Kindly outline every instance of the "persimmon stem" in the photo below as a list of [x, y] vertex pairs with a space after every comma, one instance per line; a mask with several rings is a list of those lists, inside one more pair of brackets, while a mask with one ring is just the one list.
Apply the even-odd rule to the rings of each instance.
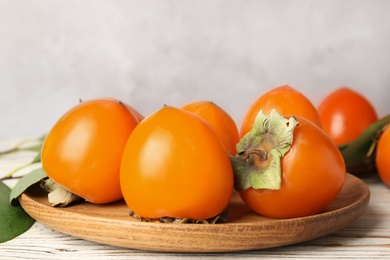
[[251, 148], [247, 150], [241, 155], [246, 159], [248, 159], [248, 157], [252, 154], [253, 154], [257, 155], [260, 159], [260, 161], [265, 162], [268, 160], [268, 151], [266, 150], [262, 150], [254, 148]]

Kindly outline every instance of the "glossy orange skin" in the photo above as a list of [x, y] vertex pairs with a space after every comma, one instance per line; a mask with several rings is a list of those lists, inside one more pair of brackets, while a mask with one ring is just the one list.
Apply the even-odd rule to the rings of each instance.
[[292, 115], [301, 116], [311, 121], [317, 125], [321, 127], [321, 122], [317, 110], [308, 98], [301, 93], [295, 89], [287, 85], [285, 85], [270, 90], [257, 98], [247, 111], [242, 123], [240, 131], [240, 136], [242, 137], [251, 130], [254, 123], [256, 117], [261, 109], [265, 114], [270, 114], [271, 110], [274, 109], [281, 115]]
[[345, 181], [346, 175], [346, 171], [343, 158], [337, 147], [334, 143], [320, 128], [309, 121], [301, 117], [297, 117], [300, 125], [295, 128], [293, 144], [291, 148], [281, 160], [282, 170], [282, 186], [280, 190], [255, 190], [251, 188], [240, 193], [243, 200], [250, 208], [259, 214], [269, 217], [276, 218], [288, 218], [308, 216], [319, 213], [325, 209], [336, 197], [340, 191]]
[[360, 94], [350, 88], [344, 87], [338, 89], [327, 96], [320, 104], [318, 108], [318, 111], [324, 131], [334, 140], [337, 145], [345, 144], [354, 140], [369, 126], [378, 120], [378, 117], [374, 108], [368, 100]]
[[239, 136], [238, 129], [236, 124], [230, 115], [224, 110], [220, 107], [214, 103], [209, 101], [197, 101], [195, 102], [189, 103], [181, 107], [183, 109], [192, 112], [207, 121], [217, 133], [221, 139], [225, 146], [229, 154], [236, 155], [236, 145], [239, 140]]
[[227, 207], [233, 191], [233, 172], [230, 161], [223, 144], [211, 126], [202, 119], [192, 113], [179, 108], [165, 106], [143, 120], [133, 132], [128, 141], [122, 159], [120, 181], [124, 198], [129, 208], [142, 217], [154, 219], [164, 217], [203, 219], [211, 218], [219, 214]]
[[103, 98], [84, 101], [77, 105], [64, 114], [48, 133], [42, 148], [42, 167], [51, 179], [68, 190], [92, 203], [97, 204], [112, 202], [122, 198], [119, 180], [120, 163], [123, 151], [128, 138], [138, 122], [126, 105], [114, 99]]
[[375, 160], [378, 173], [378, 174], [383, 182], [389, 187], [390, 187], [390, 162], [389, 158], [390, 152], [390, 127], [387, 127], [381, 135], [377, 144]]

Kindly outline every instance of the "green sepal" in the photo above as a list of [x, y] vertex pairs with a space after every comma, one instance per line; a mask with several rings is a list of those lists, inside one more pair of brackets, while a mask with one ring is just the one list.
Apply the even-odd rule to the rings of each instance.
[[[293, 140], [293, 135], [295, 127], [299, 124], [298, 120], [294, 117], [287, 119], [276, 112], [276, 110], [272, 110], [269, 117], [261, 111], [257, 115], [253, 127], [239, 142], [236, 146], [237, 152], [237, 156], [230, 156], [231, 163], [233, 168], [235, 181], [235, 190], [242, 191], [251, 187], [255, 189], [266, 189], [277, 190], [281, 188], [281, 164], [280, 160], [291, 147]], [[261, 149], [265, 144], [273, 147], [266, 151], [269, 162], [262, 167], [258, 164], [253, 156], [248, 157], [246, 152], [255, 149]]]
[[271, 161], [269, 167], [265, 168], [263, 172], [259, 171], [254, 173], [250, 175], [250, 181], [252, 188], [257, 189], [263, 189], [268, 188], [266, 189], [276, 190], [280, 189], [281, 185], [281, 169], [280, 158], [282, 158], [283, 157], [281, 153], [277, 150], [272, 148], [271, 153]]

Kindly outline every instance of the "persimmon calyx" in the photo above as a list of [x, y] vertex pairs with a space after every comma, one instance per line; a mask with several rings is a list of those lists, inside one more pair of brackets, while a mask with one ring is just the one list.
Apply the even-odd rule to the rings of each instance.
[[235, 189], [238, 191], [243, 191], [249, 188], [277, 190], [281, 188], [282, 179], [281, 174], [281, 158], [290, 150], [293, 140], [295, 127], [299, 125], [298, 120], [293, 116], [287, 119], [279, 114], [276, 110], [272, 110], [268, 117], [262, 110], [258, 113], [251, 131], [244, 135], [236, 146], [237, 152], [237, 156], [230, 156], [231, 163], [233, 168], [234, 174]]
[[68, 206], [69, 204], [83, 200], [82, 198], [76, 195], [59, 185], [55, 183], [52, 179], [48, 178], [41, 180], [40, 186], [48, 192], [48, 200], [52, 207], [58, 207], [56, 206], [63, 207]]
[[207, 219], [197, 219], [185, 218], [181, 218], [163, 217], [154, 219], [142, 217], [135, 213], [134, 211], [130, 210], [129, 214], [130, 216], [139, 220], [142, 222], [146, 222], [165, 223], [169, 223], [188, 224], [186, 223], [193, 224], [215, 224], [223, 222], [226, 222], [228, 219], [228, 210], [226, 209], [221, 212], [221, 213], [214, 217]]

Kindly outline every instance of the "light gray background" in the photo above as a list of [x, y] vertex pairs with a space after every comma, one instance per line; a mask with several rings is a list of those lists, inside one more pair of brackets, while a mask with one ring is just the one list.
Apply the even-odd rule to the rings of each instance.
[[390, 58], [390, 1], [369, 0], [365, 1], [316, 1], [186, 0], [100, 1], [8, 1], [0, 1], [0, 138], [11, 136], [33, 137], [47, 132], [62, 114], [78, 102], [79, 98], [86, 99], [104, 96], [117, 97], [130, 104], [146, 115], [158, 109], [164, 104], [179, 106], [194, 100], [212, 100], [231, 114], [239, 127], [245, 112], [256, 97], [270, 89], [287, 83], [305, 94], [317, 106], [324, 96], [340, 86], [347, 85], [365, 95], [375, 106], [381, 117], [389, 112]]

